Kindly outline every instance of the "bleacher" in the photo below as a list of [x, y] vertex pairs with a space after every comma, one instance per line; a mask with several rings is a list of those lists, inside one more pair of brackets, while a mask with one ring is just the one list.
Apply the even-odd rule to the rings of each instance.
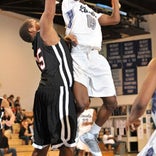
[[[23, 140], [21, 139], [19, 139], [18, 135], [20, 128], [20, 124], [16, 123], [14, 124], [13, 125], [13, 134], [12, 132], [11, 137], [9, 136], [8, 138], [9, 146], [15, 148], [17, 152], [17, 156], [31, 156], [32, 154], [33, 149], [34, 149], [32, 145], [31, 146], [31, 142], [29, 145], [25, 145]], [[59, 156], [59, 152], [58, 150], [54, 151], [50, 151], [50, 149], [47, 155], [48, 156]], [[5, 156], [11, 156], [11, 154], [5, 154]]]
[[[20, 124], [16, 123], [13, 126], [13, 134], [11, 134], [11, 136], [8, 141], [9, 141], [9, 146], [15, 148], [17, 152], [17, 156], [31, 156], [33, 150], [33, 146], [31, 144], [27, 145], [25, 145], [23, 140], [21, 139], [19, 139], [18, 135], [20, 127]], [[102, 155], [105, 156], [114, 156], [114, 152], [111, 150], [106, 150], [104, 144], [102, 143], [100, 143], [99, 146], [102, 152]], [[46, 155], [49, 156], [59, 156], [59, 152], [58, 150], [52, 151], [49, 150], [48, 154]], [[8, 154], [6, 155], [4, 156], [12, 156]]]

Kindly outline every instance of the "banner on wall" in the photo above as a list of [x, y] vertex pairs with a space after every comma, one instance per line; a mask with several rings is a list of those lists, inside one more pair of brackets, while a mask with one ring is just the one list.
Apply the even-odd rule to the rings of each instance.
[[122, 44], [120, 43], [111, 43], [113, 44], [108, 44], [107, 47], [107, 59], [110, 64], [112, 70], [113, 69], [117, 69], [122, 68], [122, 57], [121, 59], [122, 55]]
[[137, 89], [138, 91], [137, 86], [137, 69], [135, 68], [124, 68], [123, 71], [123, 93], [124, 95], [133, 94], [137, 94]]
[[[146, 66], [150, 61], [152, 57], [151, 44], [151, 39], [147, 38], [149, 39], [144, 39], [131, 41], [115, 43], [111, 43], [106, 45], [107, 51], [107, 59], [111, 67], [114, 81], [117, 93], [117, 95], [122, 95], [137, 94], [138, 89], [137, 84], [137, 66]], [[122, 70], [122, 72], [119, 71]], [[122, 84], [122, 88], [121, 86]]]
[[146, 66], [152, 58], [152, 54], [151, 43], [151, 39], [143, 39], [145, 40], [140, 40], [136, 41], [138, 46], [137, 47], [137, 66]]
[[107, 51], [107, 59], [112, 69], [120, 68], [124, 67], [125, 68], [130, 67], [141, 66], [145, 66], [148, 64], [152, 57], [152, 50], [151, 39], [148, 38], [148, 39], [137, 40], [124, 42], [112, 43], [106, 45]]
[[127, 42], [123, 42], [122, 44], [123, 48], [122, 53], [122, 60], [123, 68], [124, 68], [136, 67], [136, 60], [137, 46], [135, 41], [131, 41]]
[[112, 74], [115, 86], [116, 90], [116, 94], [119, 95], [123, 95], [123, 89], [122, 85], [123, 87], [122, 73], [122, 69], [112, 69]]

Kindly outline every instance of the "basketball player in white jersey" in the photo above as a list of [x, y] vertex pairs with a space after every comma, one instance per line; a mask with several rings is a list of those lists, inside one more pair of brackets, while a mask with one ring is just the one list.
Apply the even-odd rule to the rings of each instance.
[[97, 119], [89, 132], [82, 135], [81, 140], [88, 145], [93, 156], [100, 156], [102, 155], [97, 142], [97, 137], [100, 130], [102, 126], [111, 114], [117, 105], [116, 94], [114, 83], [112, 77], [110, 66], [106, 59], [102, 55], [98, 54], [101, 49], [102, 41], [102, 35], [101, 26], [112, 25], [118, 24], [120, 21], [120, 17], [119, 8], [120, 8], [118, 0], [112, 0], [111, 2], [113, 11], [111, 15], [101, 14], [103, 13], [97, 13], [86, 5], [86, 4], [77, 0], [63, 0], [62, 5], [62, 11], [64, 19], [66, 26], [66, 35], [71, 34], [75, 35], [77, 39], [78, 44], [72, 46], [71, 54], [73, 59], [74, 73], [74, 93], [76, 101], [77, 107], [77, 111], [78, 115], [84, 111], [84, 110], [90, 103], [89, 97], [99, 97], [103, 99], [103, 104], [100, 109], [97, 115]]
[[[149, 104], [150, 98], [152, 101], [152, 106], [151, 113], [154, 124], [156, 127], [156, 71], [155, 73], [156, 67], [156, 58], [153, 58], [148, 65], [147, 70], [147, 74], [144, 80], [139, 92], [132, 105], [131, 113], [130, 114], [126, 124], [127, 128], [130, 127], [132, 131], [137, 129], [140, 124], [140, 120], [139, 119], [144, 113], [148, 104]], [[139, 156], [155, 156], [156, 154], [156, 144], [155, 146], [156, 140], [156, 130], [155, 130], [148, 141], [148, 142], [138, 155]]]
[[77, 128], [78, 137], [77, 146], [76, 146], [78, 150], [78, 156], [83, 156], [87, 154], [87, 156], [91, 156], [91, 152], [90, 154], [89, 149], [87, 145], [85, 144], [79, 139], [81, 135], [87, 132], [91, 129], [92, 124], [95, 122], [96, 118], [96, 110], [92, 108], [86, 108], [80, 115], [78, 118], [78, 130]]

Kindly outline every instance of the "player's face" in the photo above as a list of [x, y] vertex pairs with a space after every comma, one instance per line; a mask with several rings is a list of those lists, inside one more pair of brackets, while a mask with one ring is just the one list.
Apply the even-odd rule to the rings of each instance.
[[38, 31], [40, 29], [39, 22], [33, 19], [30, 19], [30, 22], [33, 28], [33, 29]]

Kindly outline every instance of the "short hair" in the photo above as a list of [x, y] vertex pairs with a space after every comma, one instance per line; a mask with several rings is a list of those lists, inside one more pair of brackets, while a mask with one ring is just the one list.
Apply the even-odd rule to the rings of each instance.
[[33, 42], [33, 39], [31, 35], [30, 36], [29, 28], [33, 27], [32, 26], [31, 21], [32, 20], [29, 19], [25, 20], [25, 21], [20, 28], [19, 33], [20, 37], [26, 42], [30, 42], [29, 43]]

